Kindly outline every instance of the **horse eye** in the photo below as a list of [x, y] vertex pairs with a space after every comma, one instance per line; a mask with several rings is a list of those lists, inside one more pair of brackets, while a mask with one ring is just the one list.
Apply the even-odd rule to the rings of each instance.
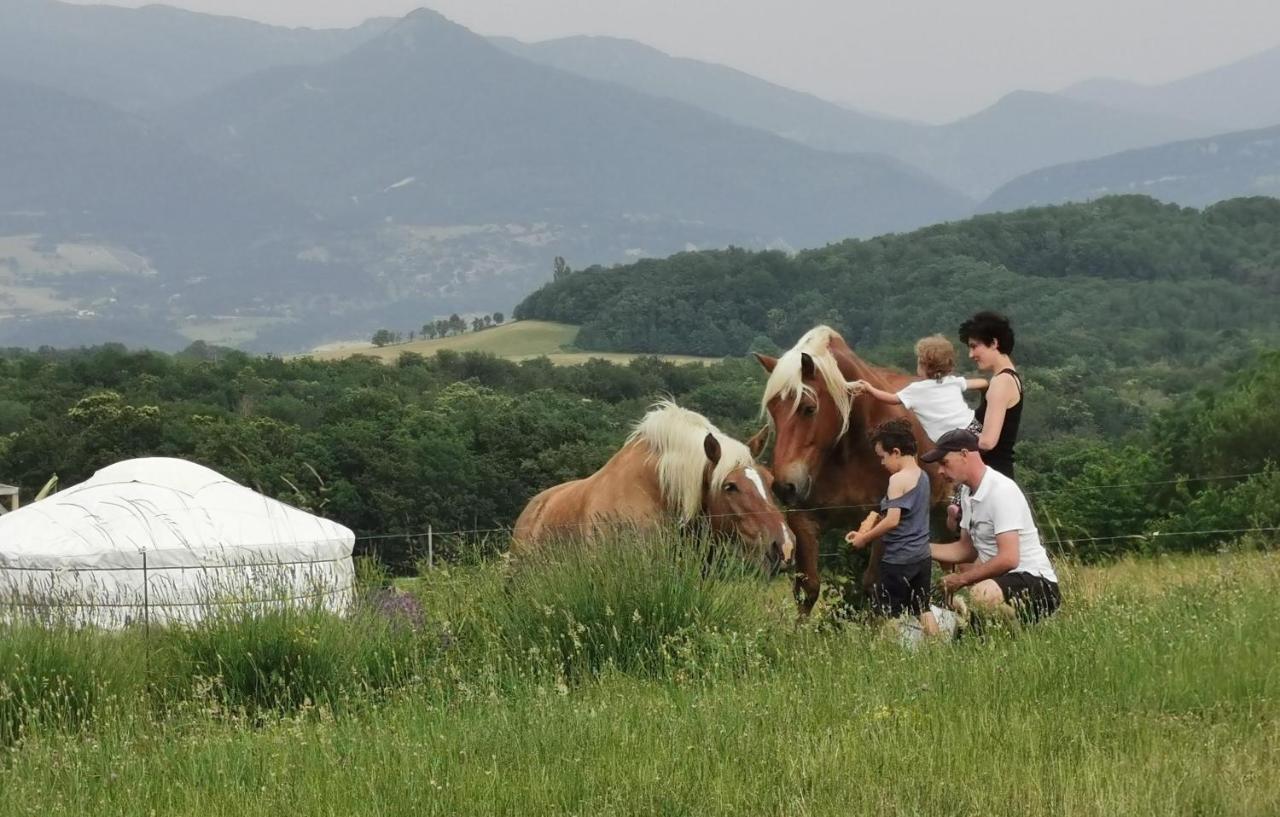
[[726, 483], [724, 486], [724, 490], [727, 492], [735, 492], [739, 490], [736, 485], [732, 483]]
[[816, 406], [810, 405], [806, 405], [802, 407], [802, 415], [806, 417], [811, 417], [815, 415], [817, 410]]

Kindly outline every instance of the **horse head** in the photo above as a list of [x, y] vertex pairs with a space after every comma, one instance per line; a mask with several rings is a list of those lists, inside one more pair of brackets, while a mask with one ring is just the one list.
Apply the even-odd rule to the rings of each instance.
[[721, 445], [715, 434], [708, 432], [703, 443], [708, 462], [704, 475], [703, 509], [713, 534], [736, 539], [742, 546], [747, 556], [772, 572], [789, 565], [794, 558], [795, 540], [783, 514], [772, 500], [773, 475], [767, 468], [753, 463], [733, 462], [727, 469], [719, 467], [723, 454]]
[[762, 448], [770, 428], [776, 436], [772, 466], [777, 479], [775, 491], [784, 502], [801, 502], [809, 496], [819, 475], [849, 429], [852, 398], [846, 387], [838, 348], [833, 349], [833, 340], [846, 349], [838, 334], [826, 327], [818, 327], [806, 334], [794, 348], [778, 358], [757, 354], [757, 359], [770, 375], [762, 402], [762, 411], [769, 421], [765, 431], [751, 440], [753, 453]]

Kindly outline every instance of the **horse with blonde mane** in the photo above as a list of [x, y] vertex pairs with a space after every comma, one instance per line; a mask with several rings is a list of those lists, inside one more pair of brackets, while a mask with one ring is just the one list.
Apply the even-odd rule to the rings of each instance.
[[[750, 442], [753, 453], [759, 454], [772, 432], [776, 438], [772, 458], [776, 495], [794, 508], [788, 517], [797, 539], [795, 594], [802, 616], [810, 612], [819, 595], [818, 553], [821, 531], [836, 525], [852, 529], [885, 495], [888, 478], [868, 440], [868, 432], [881, 422], [903, 416], [909, 418], [921, 451], [931, 445], [922, 427], [907, 410], [865, 397], [854, 397], [844, 384], [859, 379], [885, 390], [897, 391], [916, 378], [898, 371], [870, 365], [857, 356], [838, 332], [826, 326], [817, 326], [805, 334], [793, 348], [778, 358], [755, 355], [769, 375], [760, 407], [768, 423]], [[943, 497], [946, 488], [933, 467], [930, 471], [935, 502]], [[873, 582], [879, 556], [878, 544], [863, 584]]]
[[600, 469], [588, 477], [552, 487], [534, 497], [519, 516], [513, 533], [512, 552], [518, 555], [555, 540], [597, 541], [611, 530], [657, 528], [670, 524], [683, 528], [703, 520], [714, 535], [737, 539], [749, 558], [772, 570], [791, 562], [796, 540], [771, 496], [772, 474], [757, 464], [746, 445], [723, 434], [704, 417], [665, 400], [655, 405], [634, 428], [623, 447]]

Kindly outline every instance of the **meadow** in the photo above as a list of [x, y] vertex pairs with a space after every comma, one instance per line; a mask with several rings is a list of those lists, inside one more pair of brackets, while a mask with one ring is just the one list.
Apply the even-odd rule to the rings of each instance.
[[[505, 360], [519, 361], [545, 357], [557, 366], [577, 365], [596, 359], [625, 364], [640, 356], [636, 354], [577, 350], [576, 345], [579, 327], [561, 323], [535, 320], [512, 321], [492, 328], [441, 338], [416, 340], [379, 347], [366, 343], [337, 343], [320, 347], [305, 356], [320, 360], [341, 360], [357, 354], [370, 356], [385, 362], [395, 362], [404, 352], [431, 356], [441, 351], [486, 353]], [[674, 363], [707, 363], [720, 359], [685, 355], [666, 355], [661, 358]]]
[[[8, 628], [0, 645], [0, 728], [4, 729], [0, 814], [382, 815], [413, 814], [774, 814], [1263, 815], [1280, 813], [1280, 629], [1280, 558], [1271, 550], [1123, 560], [1104, 566], [1063, 565], [1065, 609], [1041, 625], [908, 649], [829, 597], [811, 621], [796, 625], [783, 578], [767, 581], [725, 558], [705, 568], [702, 553], [644, 541], [600, 555], [582, 552], [514, 566], [495, 562], [440, 568], [397, 582], [399, 617], [367, 609], [345, 620], [298, 610], [255, 621], [223, 619], [196, 630], [111, 634]], [[386, 580], [371, 573], [366, 592], [387, 599]]]

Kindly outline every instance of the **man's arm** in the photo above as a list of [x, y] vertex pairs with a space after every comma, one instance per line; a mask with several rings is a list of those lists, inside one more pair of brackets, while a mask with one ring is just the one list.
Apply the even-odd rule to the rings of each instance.
[[930, 556], [935, 561], [954, 564], [973, 561], [978, 555], [972, 543], [971, 536], [967, 530], [961, 530], [959, 541], [948, 543], [930, 543]]
[[987, 579], [1006, 574], [1019, 566], [1019, 533], [1016, 529], [996, 534], [997, 555], [985, 563], [976, 564], [963, 572], [949, 574], [943, 578], [944, 588], [949, 591], [972, 585]]

